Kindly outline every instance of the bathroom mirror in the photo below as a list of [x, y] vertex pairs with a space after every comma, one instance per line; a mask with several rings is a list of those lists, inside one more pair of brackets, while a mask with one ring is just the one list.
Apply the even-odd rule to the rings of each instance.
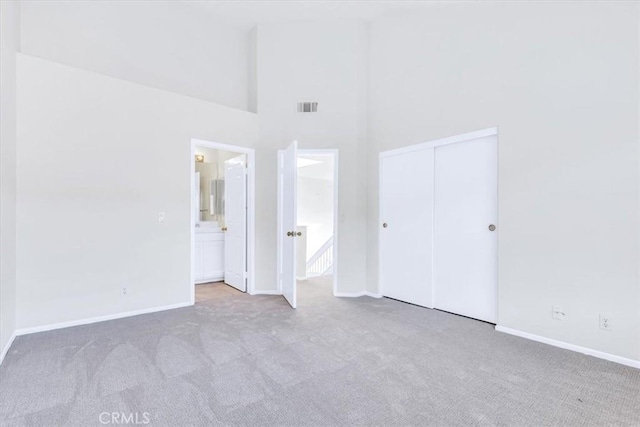
[[225, 162], [230, 161], [234, 161], [246, 162], [245, 155], [225, 151], [206, 148], [197, 148], [195, 155], [195, 167], [197, 179], [198, 202], [199, 206], [196, 215], [198, 222], [217, 222], [217, 227], [223, 227], [225, 224], [224, 211], [225, 213], [225, 182], [224, 178], [225, 170]]
[[224, 214], [224, 179], [215, 179], [210, 182], [210, 205], [209, 210], [212, 215], [216, 216], [216, 220], [222, 222], [221, 218]]
[[199, 222], [208, 222], [217, 221], [217, 214], [220, 212], [215, 209], [217, 194], [215, 183], [218, 177], [218, 166], [216, 161], [210, 161], [215, 159], [210, 156], [205, 155], [199, 162], [196, 158], [196, 171], [199, 178]]

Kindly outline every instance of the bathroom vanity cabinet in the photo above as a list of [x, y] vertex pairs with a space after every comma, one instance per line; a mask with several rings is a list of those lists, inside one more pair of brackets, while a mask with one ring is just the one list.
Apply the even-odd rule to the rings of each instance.
[[213, 229], [201, 228], [196, 228], [195, 237], [195, 251], [194, 276], [195, 284], [212, 282], [224, 280], [224, 233], [218, 228]]

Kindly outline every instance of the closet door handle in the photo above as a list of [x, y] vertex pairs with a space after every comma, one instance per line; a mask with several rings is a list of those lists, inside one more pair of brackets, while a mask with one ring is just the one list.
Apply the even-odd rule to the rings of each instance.
[[488, 228], [490, 232], [491, 231], [495, 231], [496, 230], [496, 226], [494, 224], [490, 224]]
[[384, 228], [387, 228], [388, 226], [388, 225], [386, 222], [382, 224], [383, 229]]

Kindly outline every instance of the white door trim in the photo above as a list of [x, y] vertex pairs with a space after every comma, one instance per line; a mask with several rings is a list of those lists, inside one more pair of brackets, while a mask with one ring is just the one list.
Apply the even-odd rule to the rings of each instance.
[[338, 297], [338, 269], [339, 265], [338, 250], [338, 240], [339, 232], [338, 228], [339, 196], [339, 149], [298, 149], [298, 156], [302, 155], [313, 156], [333, 156], [334, 173], [333, 180], [334, 191], [333, 210], [333, 291], [333, 295]]
[[[421, 150], [434, 149], [439, 146], [469, 141], [495, 135], [498, 144], [497, 148], [498, 160], [497, 164], [498, 168], [498, 186], [499, 184], [499, 136], [498, 132], [499, 128], [496, 126], [490, 128], [438, 139], [395, 149], [384, 151], [379, 153], [379, 162], [378, 169], [379, 173], [378, 192], [382, 186], [382, 160], [387, 157]], [[378, 292], [383, 295], [382, 284], [381, 282], [382, 272], [380, 236], [381, 230], [379, 223], [378, 226]], [[500, 323], [499, 314], [499, 274], [496, 280], [496, 324]], [[435, 302], [435, 283], [434, 270], [432, 267], [432, 286], [431, 290], [432, 296], [432, 302]], [[499, 202], [497, 208], [497, 218], [498, 232], [500, 223]], [[378, 207], [378, 224], [381, 219], [381, 204], [379, 200]], [[499, 235], [498, 233], [497, 252], [499, 255]], [[432, 238], [432, 253], [434, 253], [434, 240]], [[433, 258], [430, 265], [434, 265]], [[499, 272], [499, 264], [496, 265]], [[499, 199], [499, 187], [498, 190], [498, 201]], [[499, 256], [496, 262], [499, 263]]]
[[191, 199], [190, 222], [190, 229], [191, 267], [189, 284], [191, 300], [191, 304], [195, 304], [195, 279], [194, 275], [195, 257], [195, 218], [193, 214], [195, 208], [194, 203], [195, 181], [195, 146], [234, 152], [241, 154], [246, 154], [247, 158], [247, 272], [247, 294], [255, 294], [255, 149], [192, 138], [189, 162], [190, 162], [191, 189], [190, 190]]
[[276, 246], [277, 250], [276, 257], [276, 267], [277, 295], [283, 295], [282, 284], [281, 280], [282, 274], [283, 256], [282, 252], [283, 244], [283, 235], [284, 231], [282, 227], [282, 205], [283, 201], [281, 185], [281, 171], [283, 166], [282, 155], [282, 150], [277, 150], [277, 180], [276, 184], [277, 188], [277, 198], [276, 202], [277, 218], [277, 237]]

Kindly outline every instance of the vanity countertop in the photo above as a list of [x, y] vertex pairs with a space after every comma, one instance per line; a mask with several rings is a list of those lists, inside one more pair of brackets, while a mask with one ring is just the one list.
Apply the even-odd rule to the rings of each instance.
[[222, 231], [217, 222], [201, 221], [203, 222], [196, 222], [195, 227], [196, 233], [222, 233]]

